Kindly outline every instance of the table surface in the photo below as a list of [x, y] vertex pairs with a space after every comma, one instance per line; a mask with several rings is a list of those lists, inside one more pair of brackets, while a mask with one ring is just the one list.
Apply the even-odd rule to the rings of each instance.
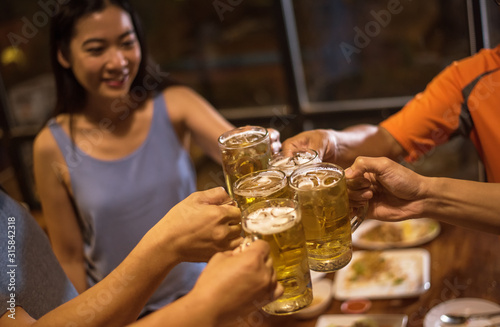
[[[372, 300], [372, 308], [365, 314], [406, 314], [408, 318], [407, 327], [422, 326], [426, 313], [440, 303], [457, 298], [480, 298], [500, 304], [500, 236], [472, 230], [441, 223], [441, 233], [433, 240], [426, 244], [418, 246], [429, 251], [431, 258], [431, 288], [417, 298], [402, 299]], [[316, 327], [317, 318], [306, 320], [299, 320], [291, 316], [269, 316], [258, 310], [250, 314], [246, 319], [238, 321], [238, 326], [247, 327], [268, 327], [272, 326], [289, 327]], [[323, 314], [341, 314], [340, 307], [342, 302], [334, 299], [329, 307]], [[333, 278], [335, 274], [328, 274], [326, 278]]]

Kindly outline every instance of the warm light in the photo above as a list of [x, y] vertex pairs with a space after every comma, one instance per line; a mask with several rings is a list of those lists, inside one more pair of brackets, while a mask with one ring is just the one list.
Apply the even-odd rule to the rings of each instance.
[[26, 57], [24, 53], [17, 47], [13, 47], [11, 46], [6, 48], [2, 51], [0, 60], [1, 60], [2, 65], [16, 64], [20, 66], [24, 66], [26, 63]]

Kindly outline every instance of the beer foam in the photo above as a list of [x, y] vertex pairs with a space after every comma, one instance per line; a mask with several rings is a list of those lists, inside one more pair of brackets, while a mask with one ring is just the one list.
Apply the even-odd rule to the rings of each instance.
[[244, 179], [240, 181], [238, 185], [235, 187], [239, 190], [244, 191], [253, 191], [267, 187], [273, 184], [273, 180], [270, 178], [266, 176], [253, 176]]
[[302, 165], [311, 161], [314, 157], [314, 155], [308, 152], [296, 152], [290, 157], [277, 156], [274, 160], [273, 159], [270, 163], [271, 166], [284, 167], [294, 167], [300, 165]]
[[225, 145], [231, 147], [238, 147], [247, 146], [257, 142], [258, 141], [262, 139], [265, 135], [265, 134], [259, 132], [253, 131], [248, 131], [243, 133], [235, 135], [226, 140]]
[[245, 135], [245, 140], [249, 143], [253, 143], [259, 140], [262, 136], [261, 134], [251, 133], [253, 134]]
[[327, 176], [326, 178], [321, 180], [321, 185], [325, 187], [328, 187], [333, 185], [340, 180], [335, 176]]
[[249, 214], [246, 221], [247, 222], [246, 227], [252, 231], [265, 235], [283, 232], [294, 225], [296, 218], [296, 212], [294, 208], [280, 207], [272, 207], [270, 208], [265, 208], [259, 209]]
[[314, 155], [308, 152], [298, 152], [294, 154], [293, 160], [295, 164], [296, 165], [302, 165], [310, 161], [314, 158]]
[[283, 158], [279, 157], [274, 160], [270, 162], [271, 167], [272, 166], [283, 167], [291, 167], [295, 166], [295, 162], [294, 162], [293, 158], [289, 157], [285, 157]]
[[297, 176], [293, 182], [293, 185], [299, 189], [304, 190], [308, 190], [317, 188], [330, 187], [336, 184], [341, 178], [334, 172], [326, 170], [318, 170], [316, 171], [309, 171], [303, 175]]
[[257, 183], [259, 185], [266, 186], [270, 184], [272, 184], [273, 180], [266, 176], [261, 176], [263, 177], [258, 177], [258, 179], [254, 182]]
[[306, 158], [299, 157], [295, 157], [294, 159], [293, 157], [294, 164], [297, 165], [302, 165], [308, 162], [312, 159], [312, 157]]
[[259, 173], [254, 176], [244, 177], [235, 187], [233, 191], [237, 194], [243, 196], [255, 196], [259, 194], [264, 196], [278, 191], [283, 188], [287, 181], [282, 179], [283, 176], [281, 172], [275, 171], [269, 171], [265, 172]]
[[301, 178], [298, 178], [297, 183], [297, 187], [300, 189], [306, 190], [315, 188], [321, 185], [321, 181], [315, 176], [301, 176]]

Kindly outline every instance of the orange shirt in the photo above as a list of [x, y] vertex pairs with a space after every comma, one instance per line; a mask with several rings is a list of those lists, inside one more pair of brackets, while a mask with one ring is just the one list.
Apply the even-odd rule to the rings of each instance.
[[500, 45], [493, 49], [484, 49], [475, 55], [453, 63], [431, 81], [424, 91], [415, 96], [404, 108], [384, 121], [380, 125], [389, 131], [408, 153], [406, 160], [414, 161], [437, 145], [447, 142], [453, 135], [460, 134], [470, 138], [473, 142], [484, 165], [489, 182], [500, 182]]

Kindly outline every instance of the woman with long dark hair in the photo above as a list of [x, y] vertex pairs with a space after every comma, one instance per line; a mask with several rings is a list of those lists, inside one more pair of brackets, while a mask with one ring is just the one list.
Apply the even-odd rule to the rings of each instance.
[[[53, 18], [51, 30], [51, 51], [57, 90], [56, 114], [37, 136], [34, 145], [35, 180], [54, 251], [65, 271], [80, 293], [101, 280], [119, 264], [152, 226], [173, 206], [195, 191], [196, 176], [187, 149], [191, 139], [216, 161], [221, 161], [216, 137], [234, 127], [221, 117], [216, 110], [193, 90], [175, 83], [148, 59], [144, 38], [138, 19], [127, 0], [87, 0], [65, 2]], [[192, 287], [204, 267], [203, 263], [180, 263], [167, 277], [143, 310], [143, 314], [155, 310], [187, 293]], [[239, 240], [240, 226], [232, 226], [228, 235], [220, 235], [220, 250], [234, 248]], [[206, 254], [200, 253], [200, 261], [206, 261]]]

